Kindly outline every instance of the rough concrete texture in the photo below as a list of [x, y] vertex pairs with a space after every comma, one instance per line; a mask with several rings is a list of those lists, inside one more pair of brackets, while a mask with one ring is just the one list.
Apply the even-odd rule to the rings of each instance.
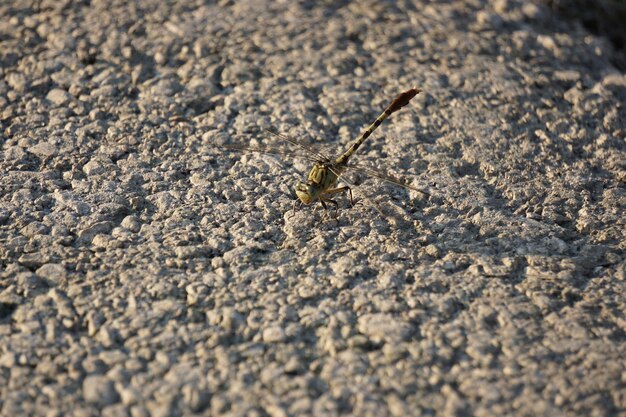
[[622, 0], [538, 0], [560, 14], [569, 19], [574, 19], [588, 30], [595, 34], [599, 34], [608, 38], [615, 48], [611, 62], [623, 71], [626, 70], [626, 26], [622, 23], [626, 21], [626, 2]]
[[[0, 410], [6, 416], [374, 416], [626, 416], [626, 233], [625, 76], [612, 65], [612, 45], [542, 6], [526, 1], [242, 1], [42, 1], [0, 2], [0, 167]], [[307, 159], [231, 151], [223, 145], [245, 145], [298, 152], [262, 130], [270, 127], [336, 155], [399, 93], [416, 84], [425, 91], [384, 124], [360, 150], [355, 161], [404, 177], [411, 185], [430, 190], [430, 197], [357, 174], [354, 207], [341, 195], [336, 217], [307, 206], [292, 215], [293, 187], [311, 165]]]

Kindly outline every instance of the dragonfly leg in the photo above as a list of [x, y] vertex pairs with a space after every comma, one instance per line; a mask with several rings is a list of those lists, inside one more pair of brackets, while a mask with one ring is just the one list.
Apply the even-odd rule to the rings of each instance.
[[330, 203], [334, 206], [335, 210], [335, 218], [339, 217], [338, 216], [339, 205], [335, 200], [329, 199], [327, 197], [326, 201]]
[[[330, 189], [325, 191], [324, 194], [329, 195], [337, 194], [338, 193], [348, 191], [350, 198], [350, 202], [351, 206], [355, 206], [354, 205], [351, 188], [348, 186], [342, 186], [344, 187], [333, 188], [335, 189]], [[326, 201], [331, 201], [333, 200], [326, 199]]]
[[298, 209], [301, 208], [302, 203], [298, 200], [295, 200], [293, 204], [293, 206], [292, 210], [288, 210], [291, 212], [291, 216], [289, 216], [289, 219], [296, 215], [295, 214]]
[[329, 211], [328, 206], [326, 203], [332, 204], [335, 209], [335, 220], [339, 214], [339, 204], [334, 200], [329, 199], [331, 198], [320, 198], [320, 202], [324, 208], [325, 213], [324, 214], [324, 218], [329, 217], [330, 217], [330, 209]]
[[320, 198], [319, 200], [321, 204], [324, 209], [324, 219], [327, 215], [328, 216], [329, 211], [327, 206], [324, 200], [325, 199]]

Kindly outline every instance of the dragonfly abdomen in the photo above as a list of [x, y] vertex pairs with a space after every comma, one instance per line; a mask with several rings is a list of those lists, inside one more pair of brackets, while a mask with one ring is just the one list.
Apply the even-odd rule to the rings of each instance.
[[359, 147], [371, 134], [375, 130], [381, 125], [383, 121], [393, 113], [409, 103], [411, 99], [417, 95], [421, 90], [413, 88], [397, 96], [389, 105], [366, 130], [350, 147], [349, 149], [336, 159], [335, 164], [340, 165], [346, 164], [351, 156]]
[[349, 159], [352, 155], [360, 146], [371, 134], [391, 113], [386, 110], [368, 127], [368, 128], [350, 147], [349, 149], [336, 160], [336, 164], [341, 165], [347, 163]]

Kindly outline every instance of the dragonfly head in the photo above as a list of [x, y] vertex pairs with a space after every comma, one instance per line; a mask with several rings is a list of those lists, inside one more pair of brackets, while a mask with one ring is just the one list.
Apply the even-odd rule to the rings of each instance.
[[318, 198], [319, 194], [319, 189], [313, 183], [309, 182], [306, 183], [300, 182], [296, 185], [295, 190], [296, 194], [300, 201], [305, 204], [309, 204], [313, 202]]

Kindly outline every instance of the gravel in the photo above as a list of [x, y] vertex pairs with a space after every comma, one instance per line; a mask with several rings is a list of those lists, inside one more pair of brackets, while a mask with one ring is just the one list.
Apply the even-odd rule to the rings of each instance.
[[[0, 8], [0, 414], [8, 416], [385, 416], [626, 416], [626, 113], [626, 78], [614, 45], [540, 3], [517, 0], [434, 2], [276, 2], [48, 1], [2, 2]], [[263, 130], [270, 128], [336, 156], [398, 93], [415, 86], [424, 91], [382, 126], [359, 150], [354, 161], [399, 176], [430, 195], [388, 184], [358, 173], [350, 175], [356, 204], [339, 194], [337, 212], [305, 207], [293, 212], [294, 185], [311, 167], [307, 158], [233, 150], [239, 146], [303, 153]]]
[[96, 375], [90, 375], [83, 380], [83, 391], [82, 396], [85, 401], [91, 403], [104, 407], [109, 406], [119, 401], [119, 395], [115, 390], [113, 382], [105, 377]]

